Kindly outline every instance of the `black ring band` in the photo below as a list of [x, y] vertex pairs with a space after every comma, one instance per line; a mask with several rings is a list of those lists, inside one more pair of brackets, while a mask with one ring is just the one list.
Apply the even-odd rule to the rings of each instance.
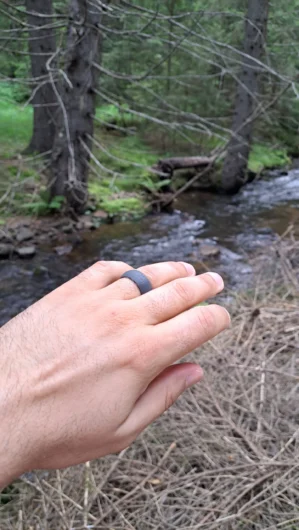
[[150, 282], [146, 276], [144, 274], [137, 270], [129, 270], [120, 277], [123, 278], [127, 278], [134, 282], [138, 288], [141, 294], [142, 295], [143, 295], [153, 290], [153, 288]]

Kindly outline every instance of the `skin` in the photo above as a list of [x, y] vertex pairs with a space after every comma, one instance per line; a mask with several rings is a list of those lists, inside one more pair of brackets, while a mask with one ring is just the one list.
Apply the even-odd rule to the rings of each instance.
[[194, 307], [199, 303], [211, 298], [224, 289], [221, 276], [212, 273], [196, 276], [193, 267], [187, 264], [170, 262], [139, 268], [152, 282], [154, 290], [142, 297], [133, 281], [118, 278], [130, 268], [127, 264], [118, 262], [99, 262], [44, 298], [0, 329], [0, 488], [25, 472], [34, 469], [51, 469], [64, 468], [120, 451], [130, 445], [146, 427], [167, 410], [186, 389], [200, 381], [203, 374], [199, 366], [189, 363], [175, 364], [191, 351], [229, 327], [230, 319], [226, 310], [218, 305]]

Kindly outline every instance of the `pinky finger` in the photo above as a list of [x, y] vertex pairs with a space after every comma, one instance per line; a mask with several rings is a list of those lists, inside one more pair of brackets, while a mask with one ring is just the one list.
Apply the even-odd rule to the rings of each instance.
[[203, 371], [198, 365], [187, 363], [172, 366], [164, 370], [149, 386], [143, 395], [139, 399], [130, 415], [120, 429], [125, 431], [124, 436], [135, 436], [144, 430], [145, 428], [159, 417], [174, 404], [181, 394], [188, 388], [199, 382], [203, 376]]

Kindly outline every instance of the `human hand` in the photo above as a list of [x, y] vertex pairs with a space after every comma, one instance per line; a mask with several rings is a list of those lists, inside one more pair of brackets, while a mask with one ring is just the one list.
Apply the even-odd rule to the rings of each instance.
[[24, 472], [33, 469], [63, 468], [119, 451], [131, 444], [144, 429], [174, 403], [182, 392], [202, 378], [202, 370], [195, 364], [174, 364], [195, 348], [218, 334], [229, 326], [231, 320], [226, 310], [216, 305], [193, 307], [214, 296], [223, 289], [223, 280], [216, 274], [206, 274], [196, 277], [193, 267], [179, 263], [156, 264], [139, 269], [151, 280], [154, 290], [141, 296], [135, 284], [128, 279], [118, 279], [131, 267], [120, 262], [99, 262], [47, 296], [3, 327], [0, 332], [1, 367], [0, 374], [0, 486]]

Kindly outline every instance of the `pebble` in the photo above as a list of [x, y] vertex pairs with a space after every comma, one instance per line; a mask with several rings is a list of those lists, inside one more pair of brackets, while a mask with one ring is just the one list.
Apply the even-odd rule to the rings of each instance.
[[18, 243], [23, 243], [21, 242], [26, 241], [31, 239], [34, 237], [34, 233], [29, 229], [25, 227], [21, 227], [19, 231], [18, 231], [16, 235], [16, 239]]
[[219, 247], [212, 245], [201, 245], [200, 248], [200, 254], [201, 256], [209, 258], [207, 257], [215, 258], [219, 256], [221, 252]]
[[13, 246], [8, 244], [0, 244], [0, 259], [5, 259], [10, 257], [13, 251]]
[[36, 254], [36, 247], [34, 246], [29, 246], [27, 247], [21, 247], [17, 249], [16, 248], [16, 252], [19, 257], [24, 259], [31, 258]]

